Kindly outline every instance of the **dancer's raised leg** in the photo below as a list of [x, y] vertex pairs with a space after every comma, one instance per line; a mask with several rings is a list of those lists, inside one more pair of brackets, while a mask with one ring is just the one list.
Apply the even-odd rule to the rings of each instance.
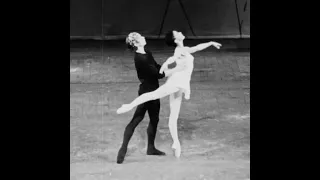
[[178, 132], [177, 123], [180, 111], [181, 103], [182, 99], [182, 95], [181, 91], [179, 91], [175, 93], [170, 95], [170, 109], [169, 124], [169, 128], [171, 136], [172, 136], [173, 142], [172, 148], [175, 150], [175, 155], [176, 157], [180, 157], [181, 153], [181, 148], [180, 143], [178, 137]]
[[124, 113], [129, 111], [135, 107], [141, 104], [151, 100], [160, 99], [166, 96], [176, 92], [179, 91], [179, 88], [167, 84], [163, 84], [165, 85], [160, 86], [157, 90], [150, 92], [142, 94], [129, 104], [125, 104], [117, 110], [118, 115], [119, 114]]

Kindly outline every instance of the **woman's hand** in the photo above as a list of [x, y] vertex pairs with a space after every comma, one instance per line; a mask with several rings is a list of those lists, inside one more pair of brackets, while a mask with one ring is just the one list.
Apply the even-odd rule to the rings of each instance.
[[211, 40], [212, 45], [218, 49], [220, 49], [220, 47], [223, 46], [219, 43], [212, 41]]
[[162, 66], [160, 69], [159, 73], [161, 74], [169, 68], [166, 66]]
[[175, 73], [178, 72], [185, 70], [185, 68], [188, 66], [185, 64], [180, 64], [178, 65], [172, 69], [167, 69], [163, 72], [165, 72], [165, 76], [167, 77], [170, 76]]
[[173, 57], [169, 57], [162, 65], [159, 71], [160, 74], [164, 73], [163, 72], [168, 70], [169, 69], [168, 65], [175, 62], [176, 58], [175, 56], [171, 56]]
[[168, 62], [166, 61], [167, 62], [163, 63], [159, 71], [160, 75], [161, 74], [168, 69]]

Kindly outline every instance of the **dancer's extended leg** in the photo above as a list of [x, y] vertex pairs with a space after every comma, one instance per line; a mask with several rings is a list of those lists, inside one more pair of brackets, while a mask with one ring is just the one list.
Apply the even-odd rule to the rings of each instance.
[[142, 94], [129, 104], [125, 104], [117, 110], [118, 115], [119, 114], [124, 113], [129, 111], [135, 107], [141, 104], [151, 100], [160, 99], [166, 96], [176, 92], [180, 90], [179, 89], [170, 85], [165, 84], [161, 86], [156, 90], [151, 92], [150, 92]]
[[175, 151], [175, 155], [176, 157], [180, 157], [181, 153], [181, 148], [180, 143], [178, 137], [178, 132], [177, 123], [180, 111], [181, 103], [182, 99], [182, 95], [181, 91], [178, 92], [170, 95], [170, 110], [169, 123], [169, 127], [170, 133], [173, 139], [173, 143], [172, 147]]

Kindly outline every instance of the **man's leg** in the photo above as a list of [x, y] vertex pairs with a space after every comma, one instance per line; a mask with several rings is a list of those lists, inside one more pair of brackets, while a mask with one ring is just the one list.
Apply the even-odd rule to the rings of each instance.
[[135, 129], [137, 126], [143, 119], [147, 110], [147, 106], [146, 104], [142, 104], [138, 106], [134, 114], [132, 119], [128, 125], [126, 127], [124, 132], [123, 141], [122, 145], [118, 153], [117, 159], [117, 163], [120, 164], [123, 162], [127, 151], [128, 144], [133, 134]]
[[148, 142], [147, 155], [165, 155], [165, 153], [160, 151], [155, 148], [155, 144], [154, 143], [157, 131], [157, 128], [159, 120], [160, 104], [160, 100], [158, 99], [156, 100], [155, 100], [148, 102], [148, 112], [150, 119], [149, 125], [147, 129], [148, 138]]

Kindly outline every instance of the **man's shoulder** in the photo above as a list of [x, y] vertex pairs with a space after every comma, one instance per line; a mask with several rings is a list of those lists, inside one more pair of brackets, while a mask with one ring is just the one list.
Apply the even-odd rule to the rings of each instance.
[[136, 62], [146, 62], [147, 60], [147, 56], [146, 58], [145, 54], [135, 53], [134, 60]]
[[148, 54], [152, 55], [152, 53], [149, 49], [145, 49], [145, 52]]

